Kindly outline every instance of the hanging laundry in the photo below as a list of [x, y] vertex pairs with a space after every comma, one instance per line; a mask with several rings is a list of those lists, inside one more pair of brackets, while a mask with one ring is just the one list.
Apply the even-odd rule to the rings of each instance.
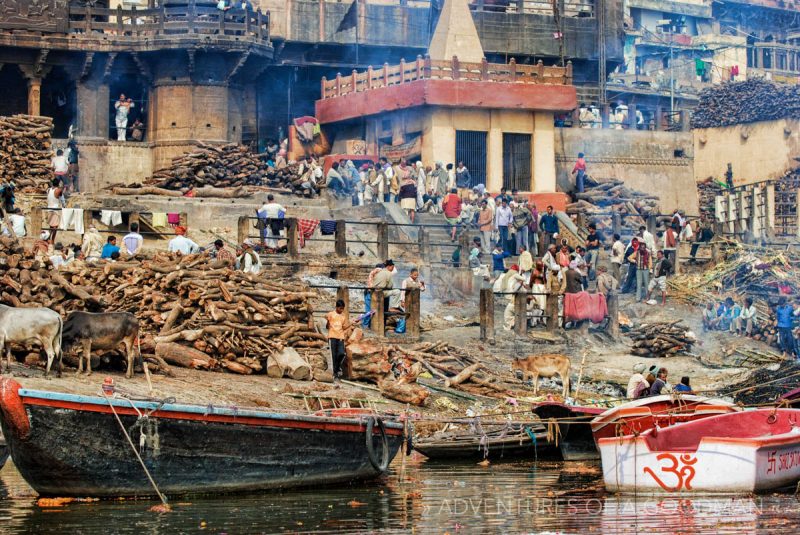
[[299, 243], [301, 248], [305, 248], [305, 240], [310, 238], [313, 234], [319, 225], [320, 221], [315, 219], [297, 219]]
[[568, 293], [564, 295], [564, 317], [566, 321], [574, 321], [589, 320], [595, 323], [601, 323], [608, 313], [605, 295], [601, 294], [591, 294], [584, 291], [575, 294]]
[[166, 213], [152, 213], [152, 223], [153, 227], [163, 228], [168, 226], [168, 221]]
[[180, 224], [180, 214], [176, 213], [168, 213], [167, 216], [168, 224], [174, 227]]
[[108, 210], [101, 210], [101, 221], [104, 225], [109, 226], [114, 226], [122, 224], [122, 215], [120, 211]]
[[321, 220], [320, 225], [321, 235], [334, 235], [336, 228], [336, 221], [330, 220]]
[[84, 233], [84, 223], [83, 218], [84, 210], [77, 208], [63, 208], [61, 212], [61, 219], [59, 227], [60, 230], [73, 230], [77, 233], [83, 235]]

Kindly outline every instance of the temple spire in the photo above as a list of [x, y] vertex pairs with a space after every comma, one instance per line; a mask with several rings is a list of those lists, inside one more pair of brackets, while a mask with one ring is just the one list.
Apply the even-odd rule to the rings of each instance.
[[429, 47], [428, 53], [432, 60], [451, 60], [454, 55], [464, 62], [480, 62], [484, 57], [482, 46], [468, 4], [468, 0], [445, 0], [444, 6], [441, 13]]

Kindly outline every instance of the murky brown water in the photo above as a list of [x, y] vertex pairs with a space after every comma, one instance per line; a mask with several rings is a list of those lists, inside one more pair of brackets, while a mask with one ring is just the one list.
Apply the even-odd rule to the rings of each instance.
[[0, 533], [73, 534], [116, 533], [156, 534], [167, 533], [203, 533], [218, 534], [303, 532], [316, 533], [354, 533], [377, 532], [406, 533], [584, 533], [800, 533], [800, 501], [792, 495], [680, 498], [619, 497], [603, 493], [598, 465], [578, 463], [499, 463], [484, 467], [473, 464], [448, 465], [410, 461], [402, 478], [397, 461], [389, 477], [376, 484], [240, 496], [204, 497], [171, 500], [175, 511], [166, 515], [147, 512], [155, 502], [111, 501], [72, 504], [50, 508], [37, 506], [34, 494], [10, 463], [0, 472]]

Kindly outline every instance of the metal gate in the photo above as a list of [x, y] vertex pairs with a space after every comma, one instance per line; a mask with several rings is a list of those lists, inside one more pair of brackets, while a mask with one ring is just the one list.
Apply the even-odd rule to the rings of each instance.
[[521, 191], [531, 191], [531, 148], [532, 134], [517, 134], [503, 133], [503, 188], [512, 189], [517, 189]]
[[456, 130], [456, 157], [455, 166], [459, 161], [463, 161], [470, 173], [471, 177], [471, 181], [470, 188], [480, 184], [486, 184], [487, 146], [487, 132], [479, 131], [466, 131]]

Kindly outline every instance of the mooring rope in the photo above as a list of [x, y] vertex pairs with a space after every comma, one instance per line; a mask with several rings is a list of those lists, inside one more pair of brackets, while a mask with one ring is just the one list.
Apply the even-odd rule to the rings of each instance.
[[162, 494], [138, 452], [134, 444], [117, 413], [111, 400], [107, 394], [103, 391], [103, 395], [106, 399], [122, 431], [151, 484], [162, 503], [165, 507], [169, 508], [169, 505], [165, 496]]

